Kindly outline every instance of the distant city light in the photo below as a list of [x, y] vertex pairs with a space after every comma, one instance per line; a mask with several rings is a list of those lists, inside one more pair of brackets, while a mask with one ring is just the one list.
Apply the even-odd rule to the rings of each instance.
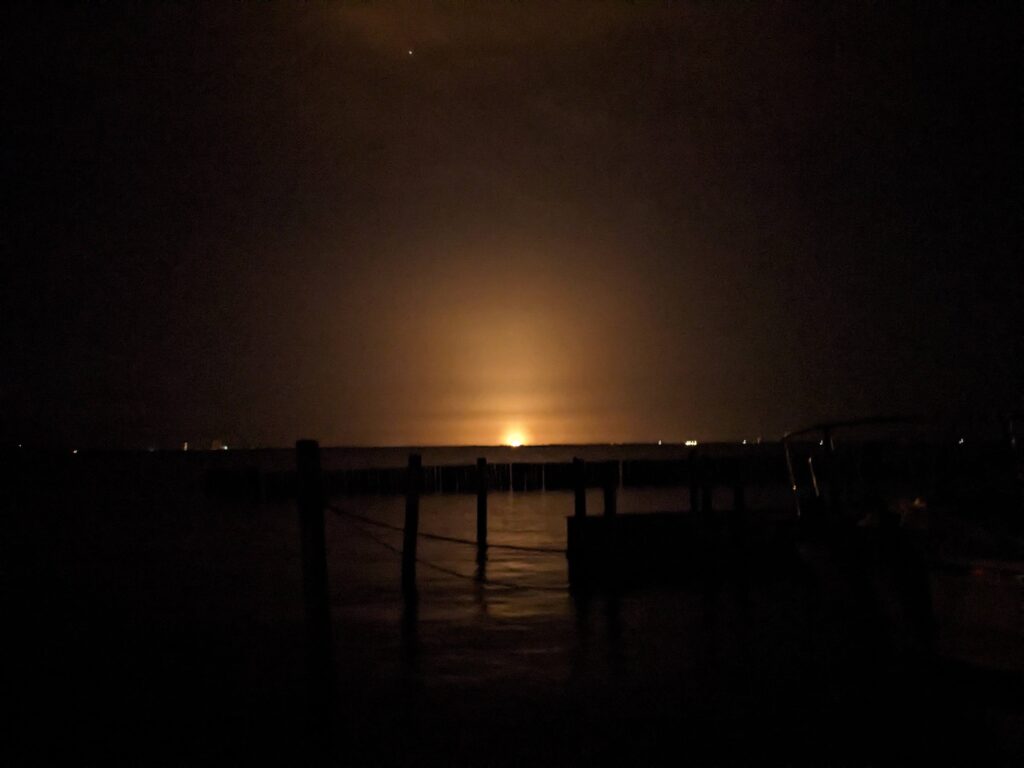
[[225, 451], [227, 451], [229, 448], [229, 446], [227, 445], [223, 445], [222, 449]]
[[819, 446], [824, 446], [824, 440], [822, 439], [823, 440], [819, 440]]
[[662, 440], [658, 440], [657, 443], [660, 447], [662, 444]]
[[686, 446], [696, 446], [698, 445], [698, 441], [696, 440], [686, 440], [685, 443]]
[[72, 452], [75, 455], [77, 455], [78, 451], [78, 449], [73, 449]]
[[963, 445], [965, 441], [964, 442], [964, 438], [961, 437], [958, 441], [958, 442], [959, 445]]
[[747, 440], [745, 439], [743, 439], [742, 442], [743, 445], [747, 445]]
[[184, 440], [182, 450], [184, 451], [188, 451], [189, 449], [189, 442]]
[[412, 56], [413, 54], [413, 50], [411, 49], [408, 50], [408, 55]]

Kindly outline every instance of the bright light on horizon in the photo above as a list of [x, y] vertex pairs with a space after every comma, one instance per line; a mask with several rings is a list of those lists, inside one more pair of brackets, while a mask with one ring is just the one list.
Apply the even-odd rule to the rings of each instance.
[[503, 444], [515, 448], [526, 444], [527, 440], [526, 436], [521, 429], [514, 428], [507, 431], [503, 439]]

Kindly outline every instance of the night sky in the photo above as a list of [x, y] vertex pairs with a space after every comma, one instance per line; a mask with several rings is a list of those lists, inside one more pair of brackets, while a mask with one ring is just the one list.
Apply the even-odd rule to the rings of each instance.
[[946, 4], [450, 2], [412, 4], [264, 3], [17, 6], [3, 9], [5, 222], [0, 341], [0, 440], [94, 448], [205, 445], [216, 438], [242, 445], [287, 445], [307, 435], [328, 444], [494, 444], [518, 429], [530, 443], [768, 438], [818, 419], [887, 413], [974, 414], [1024, 406], [1024, 271], [1021, 267], [1021, 18], [1015, 5]]

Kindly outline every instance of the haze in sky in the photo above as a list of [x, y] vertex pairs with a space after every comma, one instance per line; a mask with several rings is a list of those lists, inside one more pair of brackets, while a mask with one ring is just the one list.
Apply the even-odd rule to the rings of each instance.
[[176, 4], [7, 9], [5, 177], [15, 180], [11, 220], [2, 240], [10, 264], [0, 290], [6, 317], [0, 332], [2, 440], [115, 447], [221, 439], [284, 446], [305, 435], [329, 444], [501, 443], [513, 430], [532, 443], [768, 438], [813, 420], [898, 412], [950, 413], [1021, 407], [1024, 286], [1017, 251], [1021, 205], [1019, 11], [1007, 5], [437, 2], [433, 3]]

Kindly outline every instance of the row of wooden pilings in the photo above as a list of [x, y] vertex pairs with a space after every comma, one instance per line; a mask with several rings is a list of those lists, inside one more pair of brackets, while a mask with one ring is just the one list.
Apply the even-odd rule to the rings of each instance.
[[[706, 461], [716, 486], [730, 486], [739, 475], [753, 485], [790, 485], [788, 467], [782, 447], [775, 444], [753, 447], [741, 454], [716, 452], [711, 462], [704, 447], [694, 447], [688, 457], [640, 458], [586, 461], [585, 474], [587, 487], [600, 487], [609, 479], [617, 479], [619, 487], [685, 487], [696, 481], [703, 482], [708, 478], [697, 478], [703, 471], [695, 457]], [[235, 457], [217, 455], [205, 472], [204, 485], [207, 494], [220, 498], [257, 502], [294, 499], [296, 492], [295, 470], [273, 469], [256, 465], [240, 466], [224, 461]], [[537, 462], [487, 462], [485, 468], [489, 491], [573, 491], [576, 479], [572, 460]], [[403, 466], [324, 469], [323, 481], [329, 495], [386, 494], [406, 494], [408, 468]], [[475, 494], [479, 486], [479, 467], [474, 463], [422, 466], [421, 494], [451, 493]]]
[[[303, 568], [307, 601], [322, 603], [322, 594], [326, 592], [326, 557], [323, 527], [324, 491], [319, 448], [316, 441], [305, 440], [297, 442], [298, 502], [302, 520]], [[403, 535], [401, 582], [403, 596], [414, 597], [416, 590], [417, 545], [419, 530], [419, 499], [422, 488], [423, 471], [421, 455], [410, 453], [407, 469], [405, 511]], [[691, 512], [711, 513], [714, 484], [710, 458], [694, 453], [690, 460], [693, 465], [689, 487]], [[477, 490], [476, 529], [477, 563], [486, 561], [488, 521], [488, 467], [486, 459], [481, 457], [476, 462]], [[586, 516], [587, 467], [584, 459], [573, 458], [574, 517]], [[616, 515], [619, 478], [616, 464], [610, 464], [602, 477], [603, 515]], [[745, 506], [744, 485], [738, 477], [732, 484], [734, 510], [743, 510]], [[318, 616], [323, 613], [323, 608], [316, 608], [312, 613]], [[317, 627], [326, 620], [321, 617], [314, 622]]]
[[[305, 610], [307, 690], [311, 712], [314, 718], [329, 711], [333, 685], [332, 642], [324, 513], [326, 501], [319, 445], [315, 440], [301, 440], [296, 443], [297, 479], [297, 501], [300, 523], [303, 591]], [[405, 601], [415, 601], [417, 596], [416, 583], [417, 545], [419, 534], [419, 500], [422, 484], [422, 462], [420, 454], [411, 454], [408, 459], [401, 567], [401, 589]], [[477, 461], [476, 559], [481, 565], [487, 558], [488, 504], [487, 460], [481, 457]], [[573, 460], [574, 476], [574, 516], [586, 516], [586, 463], [578, 458]], [[615, 515], [618, 472], [613, 476], [609, 473], [603, 484], [605, 515]]]
[[[327, 502], [319, 446], [315, 440], [301, 440], [296, 443], [297, 477], [297, 503], [300, 521], [303, 586], [305, 609], [307, 690], [313, 718], [328, 715], [333, 690], [332, 637], [329, 604], [328, 576], [324, 514]], [[414, 605], [417, 597], [416, 579], [417, 543], [419, 536], [419, 499], [422, 488], [423, 468], [420, 454], [411, 454], [408, 459], [401, 564], [401, 590], [406, 603]], [[477, 460], [476, 559], [481, 566], [487, 559], [488, 513], [488, 466], [485, 457]], [[694, 453], [691, 457], [693, 468], [690, 485], [690, 510], [711, 513], [713, 484], [709, 460]], [[587, 468], [584, 459], [573, 458], [574, 518], [585, 517], [587, 513]], [[617, 514], [618, 464], [611, 464], [602, 477], [603, 514], [608, 517]], [[742, 482], [734, 484], [734, 509], [741, 510], [745, 507]]]
[[[322, 634], [319, 630], [326, 620], [321, 604], [326, 593], [326, 552], [324, 530], [324, 509], [326, 501], [324, 492], [319, 447], [317, 441], [303, 440], [297, 443], [298, 494], [301, 528], [304, 587], [312, 631]], [[422, 486], [422, 462], [420, 454], [411, 454], [408, 459], [402, 557], [401, 583], [404, 596], [414, 596], [416, 588], [416, 559], [419, 522], [419, 499]], [[486, 561], [488, 521], [488, 475], [486, 458], [477, 458], [476, 546], [478, 562]], [[573, 461], [574, 477], [574, 516], [586, 516], [587, 481], [585, 461], [576, 457]], [[602, 484], [605, 515], [615, 515], [617, 510], [618, 472], [607, 472]]]

